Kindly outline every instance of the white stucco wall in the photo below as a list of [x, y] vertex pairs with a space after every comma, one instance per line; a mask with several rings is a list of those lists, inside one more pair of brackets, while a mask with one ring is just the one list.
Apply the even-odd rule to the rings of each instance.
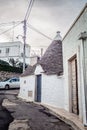
[[[35, 101], [36, 95], [37, 95], [35, 91], [37, 86], [35, 83], [36, 76], [41, 74], [41, 79], [42, 77], [41, 82], [41, 103], [49, 105], [60, 108], [64, 108], [64, 88], [63, 84], [65, 82], [63, 82], [64, 80], [62, 76], [58, 77], [60, 76], [54, 75], [47, 75], [43, 73], [42, 74], [43, 70], [42, 67], [39, 65], [38, 64], [35, 71], [35, 75], [28, 76], [22, 77], [20, 79], [20, 88], [19, 97], [28, 101]], [[28, 94], [29, 91], [32, 91], [32, 97], [29, 97]]]
[[47, 75], [43, 73], [43, 70], [41, 66], [39, 64], [36, 68], [35, 73], [35, 75], [37, 75], [41, 74], [42, 76], [41, 82], [42, 80], [41, 85], [41, 102], [45, 104], [60, 108], [64, 108], [64, 92], [63, 81], [64, 81], [62, 76], [58, 77], [60, 76], [54, 75]]
[[[85, 107], [84, 104], [85, 104], [84, 99], [84, 88], [83, 79], [84, 81], [83, 76], [83, 67], [82, 63], [83, 61], [82, 57], [83, 59], [82, 55], [83, 51], [82, 53], [82, 41], [77, 39], [79, 38], [79, 35], [80, 33], [86, 31], [87, 31], [87, 7], [73, 26], [69, 32], [63, 40], [63, 57], [64, 73], [64, 85], [65, 91], [64, 89], [65, 97], [65, 109], [69, 111], [69, 101], [70, 95], [69, 95], [70, 93], [69, 88], [70, 90], [69, 86], [70, 88], [69, 83], [70, 78], [69, 71], [70, 71], [69, 68], [69, 64], [68, 60], [76, 54], [77, 55], [77, 59], [78, 75], [78, 85], [79, 101], [79, 113], [80, 111], [79, 117], [83, 120], [84, 120], [83, 117], [84, 116], [83, 112], [85, 108], [83, 107]], [[87, 41], [86, 42], [87, 44]]]
[[[20, 88], [19, 97], [28, 101], [34, 101], [35, 96], [34, 98], [35, 94], [35, 76], [33, 75], [30, 76], [20, 77]], [[31, 91], [32, 93], [32, 97], [28, 96], [28, 92]]]
[[85, 66], [86, 74], [85, 73], [86, 77], [86, 87], [87, 85], [87, 40], [85, 41], [84, 42], [84, 49], [85, 53], [84, 51], [85, 62]]
[[[10, 57], [11, 58], [14, 58], [16, 60], [18, 57], [19, 59], [20, 53], [20, 44], [22, 43], [18, 42], [12, 42], [14, 43], [10, 42], [5, 42], [7, 43], [0, 43], [0, 59], [4, 60], [5, 61], [9, 62]], [[10, 52], [6, 53], [7, 51], [5, 50], [9, 49], [9, 51]]]
[[43, 74], [42, 77], [42, 92], [41, 90], [42, 96], [41, 101], [42, 103], [50, 105], [56, 107], [60, 108], [64, 108], [64, 90], [63, 81], [63, 77], [59, 77], [56, 75], [47, 75]]
[[[21, 56], [21, 52], [23, 55], [23, 47], [24, 45], [19, 41], [15, 42], [10, 42], [0, 43], [0, 59], [4, 60], [5, 61], [9, 62], [10, 57], [11, 58], [12, 58], [16, 59], [14, 60], [19, 59], [19, 61], [23, 62], [23, 57]], [[26, 49], [25, 53], [26, 51], [26, 57], [25, 60], [26, 58], [26, 63], [29, 64], [30, 62], [30, 57], [29, 59], [30, 55], [30, 47], [27, 43], [25, 49]], [[6, 49], [9, 49], [9, 53], [6, 53]]]
[[36, 69], [35, 70], [35, 75], [38, 75], [43, 73], [44, 71], [41, 66], [42, 65], [37, 65]]

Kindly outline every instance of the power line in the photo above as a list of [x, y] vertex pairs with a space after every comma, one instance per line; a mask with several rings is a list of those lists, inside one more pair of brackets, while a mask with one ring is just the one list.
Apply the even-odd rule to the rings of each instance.
[[4, 30], [1, 34], [0, 32], [0, 35], [2, 35], [13, 29], [21, 24], [23, 22], [18, 23], [18, 24], [13, 26], [13, 27], [10, 28], [5, 31]]
[[24, 24], [23, 28], [24, 32], [23, 41], [24, 41], [23, 54], [23, 73], [25, 70], [25, 53], [26, 49], [25, 51], [26, 39], [26, 31], [27, 27], [26, 29], [27, 26], [26, 25], [31, 11], [34, 1], [35, 0], [30, 0], [26, 14], [23, 22]]
[[52, 41], [52, 38], [51, 38], [40, 31], [31, 25], [29, 24], [27, 24], [27, 26], [36, 32], [48, 39]]
[[28, 8], [24, 19], [26, 19], [30, 8], [32, 1], [33, 0], [29, 0], [31, 1], [28, 1]]
[[48, 46], [44, 46], [40, 45], [36, 46], [31, 45], [31, 47], [35, 47], [36, 48], [41, 47], [39, 48], [44, 47], [45, 47], [45, 48], [49, 46], [47, 45]]
[[29, 3], [29, 5], [24, 19], [27, 21], [28, 19], [32, 8], [35, 0], [30, 0]]
[[11, 26], [14, 22], [15, 24], [21, 22], [19, 21], [11, 21], [13, 22], [1, 23], [0, 22], [0, 27], [3, 26]]
[[31, 3], [30, 9], [28, 13], [26, 21], [27, 19], [28, 21], [29, 15], [30, 17], [31, 10], [33, 6], [35, 0], [32, 0], [32, 5]]

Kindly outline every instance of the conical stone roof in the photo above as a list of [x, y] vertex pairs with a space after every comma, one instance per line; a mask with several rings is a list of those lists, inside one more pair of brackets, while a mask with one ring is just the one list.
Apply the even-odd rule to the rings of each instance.
[[42, 67], [46, 74], [55, 74], [60, 75], [61, 72], [62, 74], [63, 70], [63, 66], [62, 51], [62, 42], [60, 38], [61, 38], [60, 33], [59, 35], [59, 31], [56, 37], [56, 39], [54, 39], [50, 46], [48, 48], [45, 53], [41, 59], [40, 63]]
[[24, 73], [21, 74], [21, 77], [31, 75], [33, 75], [36, 67], [36, 65], [31, 66], [29, 65], [24, 72]]
[[[59, 32], [57, 32], [57, 36], [56, 36], [51, 44], [47, 49], [45, 53], [42, 57], [40, 61], [37, 63], [41, 65], [44, 71], [44, 73], [48, 75], [55, 74], [59, 75], [63, 73], [63, 64], [62, 49], [62, 39]], [[33, 66], [29, 66], [22, 75], [23, 76], [30, 75], [34, 74], [35, 69], [37, 65], [37, 64]]]

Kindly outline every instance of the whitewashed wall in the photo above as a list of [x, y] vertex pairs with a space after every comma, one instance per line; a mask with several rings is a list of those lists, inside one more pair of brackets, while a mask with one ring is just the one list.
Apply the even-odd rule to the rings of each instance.
[[86, 87], [87, 85], [87, 39], [84, 43], [84, 52], [85, 50], [84, 55], [85, 59], [85, 63], [86, 75], [85, 73], [86, 77]]
[[43, 73], [44, 71], [41, 66], [42, 65], [37, 65], [36, 69], [35, 70], [35, 75], [38, 75]]
[[[10, 42], [0, 43], [0, 59], [4, 60], [5, 61], [9, 62], [10, 57], [11, 58], [12, 58], [16, 59], [14, 60], [19, 59], [19, 61], [23, 62], [23, 56], [22, 58], [21, 53], [23, 53], [23, 47], [24, 45], [19, 41], [15, 42]], [[26, 63], [30, 64], [28, 63], [30, 63], [30, 58], [29, 60], [30, 54], [30, 47], [27, 43], [25, 48], [26, 50]], [[7, 55], [6, 50], [8, 48], [9, 48], [9, 52]]]
[[78, 85], [79, 101], [79, 107], [80, 115], [79, 113], [80, 119], [81, 117], [83, 121], [84, 120], [83, 117], [84, 116], [83, 111], [85, 111], [85, 108], [84, 103], [85, 105], [84, 98], [84, 89], [83, 76], [83, 72], [82, 59], [83, 61], [82, 57], [83, 59], [82, 55], [83, 51], [82, 53], [82, 44], [81, 40], [78, 40], [79, 36], [80, 33], [86, 31], [87, 31], [87, 7], [73, 26], [69, 32], [63, 40], [63, 57], [64, 73], [64, 85], [65, 91], [64, 89], [65, 97], [65, 109], [69, 111], [69, 97], [70, 99], [69, 92], [69, 79], [70, 81], [69, 76], [70, 78], [69, 71], [69, 64], [68, 60], [76, 54], [77, 55], [77, 59], [78, 75]]
[[[0, 59], [7, 60], [9, 59], [7, 58], [13, 58], [11, 57], [17, 58], [19, 55], [20, 51], [20, 47], [21, 43], [19, 42], [13, 42], [15, 43], [9, 42], [11, 43], [7, 42], [5, 43], [0, 43], [0, 51], [1, 51], [0, 55]], [[9, 48], [9, 53], [6, 53], [6, 49]]]
[[[41, 90], [41, 103], [49, 105], [60, 108], [64, 108], [64, 88], [63, 84], [65, 82], [63, 82], [64, 80], [62, 76], [58, 77], [60, 76], [54, 75], [47, 75], [40, 72], [43, 72], [43, 70], [41, 66], [39, 64], [36, 68], [35, 73], [35, 75], [28, 76], [22, 77], [20, 79], [20, 88], [19, 97], [28, 101], [35, 101], [35, 96], [36, 98], [35, 91], [35, 86], [36, 88], [35, 81], [35, 76], [40, 74], [42, 75]], [[32, 95], [33, 93], [32, 97], [29, 97], [28, 94], [29, 91], [32, 91]]]
[[[34, 101], [35, 96], [34, 98], [35, 95], [35, 76], [33, 75], [29, 76], [21, 77], [20, 80], [20, 88], [19, 97], [28, 101]], [[32, 91], [32, 97], [28, 96], [28, 92], [31, 91]]]
[[42, 103], [50, 105], [56, 107], [60, 108], [64, 108], [64, 90], [63, 81], [63, 77], [59, 77], [56, 75], [47, 75], [43, 74], [42, 77], [42, 89], [41, 93], [42, 93], [41, 101]]

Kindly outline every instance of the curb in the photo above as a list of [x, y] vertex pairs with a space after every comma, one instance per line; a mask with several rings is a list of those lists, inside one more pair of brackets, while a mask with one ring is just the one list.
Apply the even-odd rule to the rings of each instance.
[[43, 104], [41, 104], [42, 106], [48, 108], [50, 112], [61, 120], [68, 124], [68, 125], [73, 126], [71, 127], [75, 129], [73, 130], [87, 130], [87, 128], [85, 128], [83, 124], [77, 120], [75, 123], [75, 119], [74, 121], [72, 117], [71, 121], [66, 115], [65, 117], [62, 113], [62, 115], [55, 111], [57, 110], [53, 109], [49, 106], [47, 106]]

